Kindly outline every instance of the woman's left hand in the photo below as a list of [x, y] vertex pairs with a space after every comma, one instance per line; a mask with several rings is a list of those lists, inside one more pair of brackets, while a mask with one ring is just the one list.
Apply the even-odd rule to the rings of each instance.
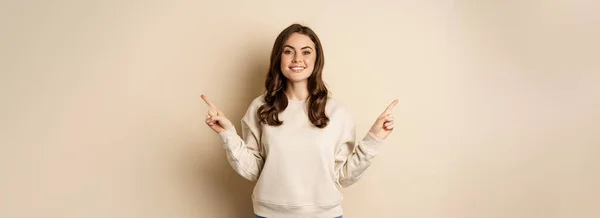
[[394, 107], [398, 102], [398, 100], [394, 100], [377, 119], [369, 131], [369, 133], [370, 133], [376, 137], [382, 139], [386, 139], [391, 132], [393, 131], [394, 127], [393, 116], [391, 113]]

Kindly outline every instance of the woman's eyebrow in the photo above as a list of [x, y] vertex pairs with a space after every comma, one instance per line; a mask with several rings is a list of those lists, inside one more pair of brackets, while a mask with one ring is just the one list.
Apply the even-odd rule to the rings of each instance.
[[[306, 48], [313, 50], [310, 46], [306, 46], [301, 48], [302, 49], [308, 49]], [[296, 49], [294, 47], [289, 45], [285, 45], [284, 47], [288, 47], [292, 49]]]

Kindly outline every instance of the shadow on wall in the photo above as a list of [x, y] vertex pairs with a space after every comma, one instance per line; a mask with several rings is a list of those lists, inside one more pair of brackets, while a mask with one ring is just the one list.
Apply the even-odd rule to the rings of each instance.
[[[252, 217], [253, 211], [251, 197], [255, 182], [248, 181], [236, 173], [228, 163], [225, 151], [221, 145], [220, 138], [206, 126], [204, 131], [211, 132], [204, 135], [209, 135], [213, 134], [214, 138], [204, 138], [200, 139], [200, 145], [194, 146], [206, 146], [206, 149], [202, 149], [202, 154], [195, 156], [198, 160], [193, 160], [194, 164], [192, 172], [194, 175], [191, 182], [194, 193], [190, 194], [198, 196], [189, 196], [197, 199], [201, 197], [201, 202], [211, 202], [207, 205], [198, 205], [201, 215], [204, 211], [225, 212], [222, 217]], [[268, 70], [270, 50], [271, 47], [267, 47], [254, 43], [248, 43], [251, 47], [247, 50], [249, 51], [237, 67], [236, 79], [228, 89], [226, 101], [232, 101], [228, 109], [218, 105], [216, 101], [215, 102], [233, 123], [239, 135], [241, 136], [240, 121], [253, 99], [263, 94], [265, 77]], [[216, 206], [220, 208], [207, 208], [207, 207]], [[254, 66], [249, 69], [248, 66]]]

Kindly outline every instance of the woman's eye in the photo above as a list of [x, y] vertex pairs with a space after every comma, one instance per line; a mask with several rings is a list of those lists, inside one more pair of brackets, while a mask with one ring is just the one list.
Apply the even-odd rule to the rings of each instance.
[[303, 54], [306, 55], [312, 54], [308, 51], [304, 51]]
[[287, 50], [283, 52], [285, 53], [283, 54], [291, 54], [292, 52], [293, 51]]

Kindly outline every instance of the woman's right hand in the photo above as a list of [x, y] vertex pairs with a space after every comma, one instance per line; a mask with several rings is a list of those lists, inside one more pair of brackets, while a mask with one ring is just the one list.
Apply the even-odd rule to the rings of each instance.
[[231, 121], [225, 117], [225, 116], [206, 96], [202, 94], [201, 97], [206, 103], [209, 107], [209, 111], [207, 116], [205, 122], [211, 129], [217, 133], [220, 133], [228, 130], [233, 127], [233, 125]]

